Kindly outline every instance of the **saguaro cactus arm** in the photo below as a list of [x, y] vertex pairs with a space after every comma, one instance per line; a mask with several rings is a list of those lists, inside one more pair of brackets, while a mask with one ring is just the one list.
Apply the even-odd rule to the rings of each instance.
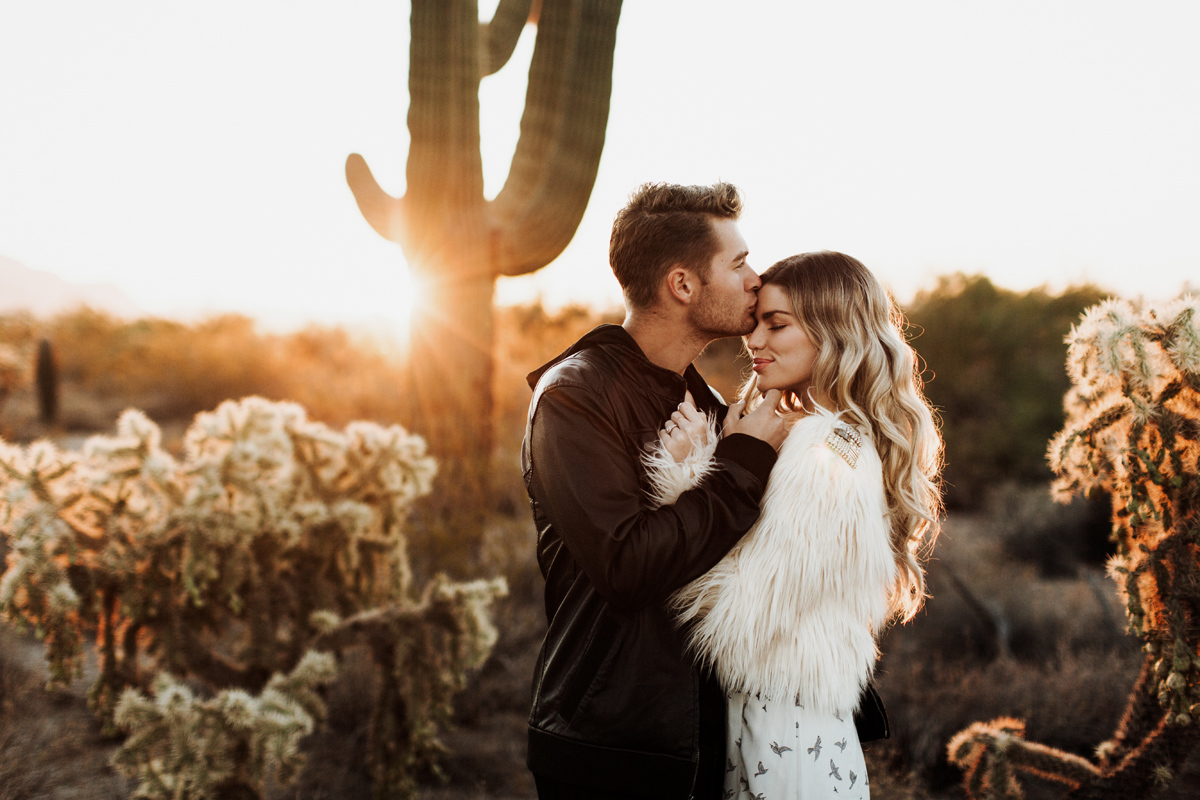
[[519, 138], [507, 181], [489, 209], [496, 236], [495, 258], [499, 275], [517, 275], [536, 270], [549, 263], [566, 247], [578, 226], [594, 184], [604, 143], [610, 104], [613, 58], [621, 0], [547, 0], [541, 14]]
[[356, 152], [347, 157], [346, 168], [346, 178], [362, 215], [375, 231], [384, 238], [397, 243], [402, 241], [404, 233], [404, 199], [394, 197], [386, 193], [378, 184], [364, 158]]
[[523, 29], [528, 22], [535, 22], [540, 11], [541, 0], [501, 0], [491, 21], [480, 23], [480, 46], [479, 57], [481, 78], [495, 73], [507, 63], [514, 51]]

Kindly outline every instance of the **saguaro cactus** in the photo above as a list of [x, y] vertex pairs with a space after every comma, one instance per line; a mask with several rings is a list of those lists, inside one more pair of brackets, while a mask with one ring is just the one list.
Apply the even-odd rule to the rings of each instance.
[[1023, 797], [1017, 774], [1031, 774], [1069, 786], [1069, 796], [1091, 800], [1145, 797], [1156, 787], [1171, 783], [1185, 760], [1200, 741], [1200, 387], [1200, 298], [1186, 298], [1158, 311], [1112, 300], [1091, 308], [1069, 336], [1068, 368], [1074, 385], [1066, 397], [1067, 423], [1049, 446], [1049, 460], [1058, 477], [1053, 487], [1059, 500], [1094, 488], [1109, 492], [1113, 499], [1113, 531], [1118, 549], [1108, 568], [1127, 609], [1129, 631], [1143, 640], [1146, 659], [1115, 734], [1097, 748], [1095, 761], [1025, 741], [1022, 722], [1006, 718], [973, 725], [955, 736], [949, 746], [950, 759], [965, 769], [967, 795], [978, 800], [996, 800]]
[[[491, 22], [479, 22], [477, 0], [412, 0], [408, 125], [411, 133], [406, 194], [398, 199], [383, 192], [360, 154], [350, 154], [346, 164], [347, 181], [366, 220], [382, 236], [400, 245], [421, 289], [412, 318], [412, 427], [425, 435], [444, 464], [470, 456], [481, 466], [491, 448], [493, 292], [496, 277], [524, 274], [545, 266], [566, 247], [578, 226], [594, 184], [608, 116], [613, 53], [621, 0], [501, 0]], [[484, 199], [480, 143], [478, 90], [481, 78], [500, 69], [508, 60], [527, 19], [538, 25], [519, 140], [503, 190], [492, 202]], [[480, 479], [487, 471], [476, 469], [473, 478]]]
[[57, 423], [59, 404], [59, 378], [57, 364], [51, 343], [44, 338], [39, 341], [36, 360], [35, 375], [39, 413], [39, 417], [42, 423], [47, 425]]

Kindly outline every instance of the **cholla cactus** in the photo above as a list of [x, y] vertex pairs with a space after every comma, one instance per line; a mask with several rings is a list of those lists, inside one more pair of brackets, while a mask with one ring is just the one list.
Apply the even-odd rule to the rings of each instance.
[[286, 785], [304, 763], [299, 747], [302, 738], [312, 732], [316, 721], [324, 717], [325, 707], [317, 690], [335, 677], [337, 664], [331, 655], [309, 652], [287, 676], [276, 674], [257, 698], [240, 689], [225, 690], [205, 701], [164, 672], [155, 680], [151, 699], [132, 689], [126, 689], [116, 709], [115, 724], [130, 734], [113, 759], [118, 769], [140, 780], [135, 797], [162, 800], [189, 798], [193, 800], [221, 800], [239, 795], [252, 796], [269, 778]]
[[1023, 740], [1023, 726], [1010, 720], [979, 723], [958, 734], [950, 744], [950, 759], [966, 769], [966, 787], [970, 797], [992, 800], [1022, 796], [1015, 775], [1023, 771], [1069, 785], [1078, 798], [1124, 798], [1145, 796], [1153, 787], [1169, 783], [1200, 740], [1200, 390], [1200, 300], [1188, 296], [1158, 311], [1111, 300], [1090, 309], [1069, 336], [1068, 369], [1074, 385], [1065, 399], [1068, 421], [1049, 446], [1049, 460], [1058, 477], [1053, 486], [1057, 500], [1095, 489], [1107, 491], [1113, 499], [1113, 534], [1118, 549], [1108, 568], [1127, 610], [1129, 630], [1143, 640], [1147, 658], [1115, 735], [1098, 747], [1095, 763]]
[[421, 439], [399, 428], [354, 422], [341, 433], [307, 420], [300, 406], [250, 397], [199, 415], [185, 436], [185, 456], [180, 462], [162, 449], [158, 427], [137, 410], [122, 414], [115, 435], [91, 437], [80, 453], [65, 453], [44, 442], [24, 449], [0, 445], [0, 525], [10, 537], [8, 568], [0, 582], [0, 612], [45, 636], [52, 682], [65, 683], [79, 672], [82, 636], [95, 634], [101, 670], [89, 696], [96, 711], [109, 723], [122, 689], [148, 685], [148, 673], [157, 667], [220, 688], [258, 691], [276, 674], [292, 670], [309, 648], [334, 650], [365, 640], [386, 678], [373, 729], [379, 792], [402, 783], [415, 758], [435, 749], [436, 721], [468, 669], [480, 662], [496, 639], [485, 612], [488, 601], [504, 591], [503, 581], [456, 585], [439, 578], [418, 595], [412, 587], [403, 527], [410, 503], [429, 490], [436, 467]]

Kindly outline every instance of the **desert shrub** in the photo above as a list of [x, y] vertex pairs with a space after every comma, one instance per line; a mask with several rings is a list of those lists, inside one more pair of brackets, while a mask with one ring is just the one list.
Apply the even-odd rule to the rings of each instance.
[[[294, 774], [296, 734], [324, 712], [315, 689], [329, 672], [311, 651], [337, 652], [365, 645], [381, 678], [371, 721], [371, 758], [377, 794], [411, 792], [413, 771], [437, 755], [437, 725], [450, 717], [450, 697], [464, 685], [466, 671], [483, 662], [496, 638], [487, 607], [504, 589], [502, 580], [455, 583], [440, 575], [418, 591], [413, 583], [406, 550], [405, 517], [413, 501], [429, 489], [435, 467], [421, 440], [398, 427], [354, 422], [342, 433], [308, 420], [300, 406], [250, 398], [198, 415], [186, 434], [182, 460], [162, 450], [160, 429], [139, 411], [127, 411], [118, 422], [116, 436], [94, 436], [79, 453], [61, 451], [44, 441], [22, 449], [0, 444], [0, 524], [9, 540], [8, 568], [0, 582], [0, 609], [10, 620], [32, 627], [45, 641], [52, 682], [63, 684], [79, 674], [84, 636], [96, 636], [100, 671], [88, 697], [102, 718], [130, 732], [117, 763], [137, 774], [145, 797], [208, 797], [218, 788], [189, 778], [201, 764], [226, 777], [218, 792], [258, 793], [266, 776]], [[176, 681], [185, 678], [219, 694], [212, 699], [184, 692]], [[176, 678], [160, 677], [154, 701], [140, 695], [158, 669]], [[274, 730], [284, 707], [293, 708], [292, 722]]]
[[[125, 321], [85, 307], [43, 321], [21, 314], [0, 317], [0, 343], [32, 356], [39, 336], [53, 340], [65, 390], [140, 408], [154, 419], [188, 418], [231, 397], [258, 395], [269, 399], [298, 401], [312, 418], [341, 426], [359, 418], [388, 423], [403, 420], [405, 384], [403, 362], [388, 344], [351, 334], [343, 328], [313, 325], [287, 334], [262, 333], [252, 319], [231, 313], [190, 323], [154, 318]], [[95, 423], [88, 415], [63, 420], [70, 426], [85, 427]]]
[[1017, 659], [998, 659], [985, 666], [953, 659], [885, 657], [879, 668], [878, 685], [888, 709], [892, 738], [870, 746], [893, 771], [913, 771], [931, 791], [942, 792], [961, 780], [961, 772], [947, 761], [946, 741], [976, 719], [1007, 715], [1025, 717], [1030, 736], [1076, 754], [1088, 755], [1108, 736], [1122, 714], [1129, 686], [1137, 674], [1141, 659], [1135, 648], [1121, 648], [1114, 652], [1072, 653], [1065, 650], [1045, 662], [1036, 663]]
[[906, 309], [914, 338], [912, 343], [926, 365], [926, 396], [940, 411], [945, 443], [945, 477], [948, 505], [963, 508], [980, 508], [990, 486], [1006, 481], [1045, 483], [1051, 477], [1045, 463], [1045, 442], [1064, 424], [1061, 399], [1070, 386], [1063, 365], [1067, 349], [1062, 340], [1084, 309], [1104, 298], [1104, 293], [1092, 286], [1075, 287], [1055, 296], [1042, 288], [1021, 293], [998, 288], [985, 277], [959, 274], [940, 278], [934, 289], [919, 293]]
[[1065, 503], [1055, 503], [1045, 484], [1021, 485], [1010, 483], [997, 487], [988, 493], [983, 509], [993, 537], [1000, 541], [1005, 556], [1034, 565], [1044, 577], [1074, 577], [1081, 567], [1102, 567], [1116, 550], [1111, 538], [1111, 506], [1107, 496], [1099, 492], [1087, 497], [1074, 497]]

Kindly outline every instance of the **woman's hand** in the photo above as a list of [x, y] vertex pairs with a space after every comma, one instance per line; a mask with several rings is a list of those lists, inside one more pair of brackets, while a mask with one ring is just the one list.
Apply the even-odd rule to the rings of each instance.
[[724, 421], [723, 435], [727, 436], [734, 433], [744, 433], [767, 442], [777, 451], [788, 434], [785, 420], [777, 411], [783, 393], [777, 389], [771, 389], [765, 393], [760, 404], [751, 412], [745, 413], [745, 401], [738, 401], [731, 406]]
[[678, 407], [659, 434], [659, 438], [676, 463], [683, 461], [691, 452], [697, 444], [704, 440], [708, 426], [708, 418], [695, 407], [693, 398], [689, 390], [685, 395], [685, 400]]

